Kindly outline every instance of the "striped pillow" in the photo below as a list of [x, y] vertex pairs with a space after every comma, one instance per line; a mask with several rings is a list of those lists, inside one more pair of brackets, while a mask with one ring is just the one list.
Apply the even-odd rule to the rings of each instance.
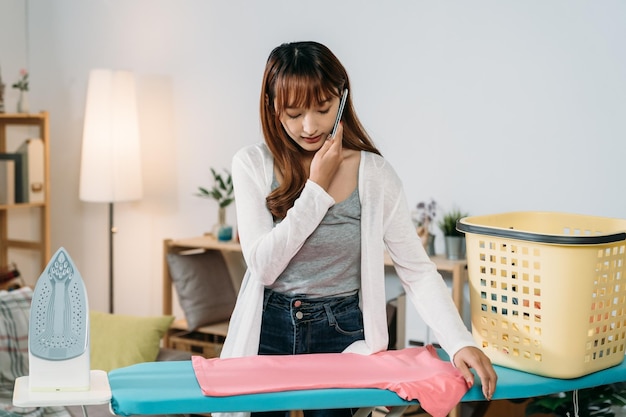
[[30, 308], [33, 292], [30, 287], [24, 287], [19, 289], [11, 291], [0, 291], [0, 388], [4, 392], [8, 390], [12, 392], [15, 379], [20, 376], [28, 375], [28, 332]]
[[30, 309], [33, 292], [28, 286], [12, 291], [0, 291], [0, 417], [72, 417], [64, 406], [23, 408], [12, 406], [12, 396], [15, 378], [28, 374], [28, 332]]

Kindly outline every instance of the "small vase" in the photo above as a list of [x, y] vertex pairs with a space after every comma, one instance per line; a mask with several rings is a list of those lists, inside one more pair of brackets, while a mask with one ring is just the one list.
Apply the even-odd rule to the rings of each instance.
[[428, 223], [426, 223], [417, 227], [417, 233], [428, 255], [432, 256], [436, 255], [435, 250], [435, 235], [429, 232]]
[[233, 230], [232, 226], [226, 224], [219, 226], [218, 233], [218, 241], [227, 242], [231, 241], [233, 237]]
[[465, 236], [445, 236], [445, 244], [446, 258], [450, 260], [459, 260], [465, 258]]
[[220, 207], [218, 211], [218, 222], [215, 228], [216, 229], [215, 234], [218, 240], [224, 242], [231, 241], [233, 237], [233, 227], [226, 223], [226, 207]]
[[17, 105], [17, 112], [20, 113], [27, 113], [29, 112], [29, 108], [28, 93], [27, 91], [20, 90], [20, 93]]
[[435, 235], [429, 233], [427, 239], [426, 247], [426, 251], [429, 256], [434, 256], [436, 255], [435, 248]]

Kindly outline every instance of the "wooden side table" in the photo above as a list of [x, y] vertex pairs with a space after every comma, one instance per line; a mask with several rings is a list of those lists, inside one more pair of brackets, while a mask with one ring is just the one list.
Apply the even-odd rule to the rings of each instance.
[[[241, 255], [241, 245], [236, 242], [221, 242], [210, 235], [196, 237], [180, 239], [165, 239], [164, 244], [163, 271], [163, 314], [172, 314], [172, 281], [167, 267], [166, 254], [172, 252], [176, 253], [194, 249], [221, 250], [225, 257], [237, 291], [246, 268]], [[463, 305], [463, 288], [467, 278], [467, 260], [448, 260], [443, 254], [430, 257], [440, 272], [448, 272], [452, 274], [452, 294], [453, 300], [459, 312], [462, 313]], [[385, 265], [392, 266], [393, 264], [389, 255], [385, 252]]]

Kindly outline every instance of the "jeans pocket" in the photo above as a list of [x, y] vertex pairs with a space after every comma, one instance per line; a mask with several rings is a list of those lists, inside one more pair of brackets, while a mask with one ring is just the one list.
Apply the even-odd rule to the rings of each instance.
[[331, 324], [339, 334], [358, 338], [364, 334], [364, 330], [362, 314], [359, 308], [358, 308], [345, 311], [339, 314], [333, 313], [334, 320]]

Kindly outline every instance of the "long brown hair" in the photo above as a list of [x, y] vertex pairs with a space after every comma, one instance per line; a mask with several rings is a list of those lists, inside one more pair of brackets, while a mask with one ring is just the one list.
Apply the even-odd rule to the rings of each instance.
[[[314, 42], [295, 42], [280, 45], [271, 52], [267, 62], [263, 78], [260, 105], [261, 124], [266, 143], [274, 158], [275, 165], [282, 177], [282, 183], [266, 197], [268, 208], [276, 219], [284, 218], [288, 209], [291, 208], [303, 189], [309, 174], [302, 162], [304, 150], [291, 140], [280, 121], [280, 115], [286, 108], [293, 107], [311, 108], [332, 97], [339, 97], [344, 89], [351, 88], [346, 70], [334, 54], [324, 45]], [[349, 94], [342, 119], [343, 127], [343, 148], [355, 150], [364, 150], [380, 154], [356, 115], [350, 95]]]

